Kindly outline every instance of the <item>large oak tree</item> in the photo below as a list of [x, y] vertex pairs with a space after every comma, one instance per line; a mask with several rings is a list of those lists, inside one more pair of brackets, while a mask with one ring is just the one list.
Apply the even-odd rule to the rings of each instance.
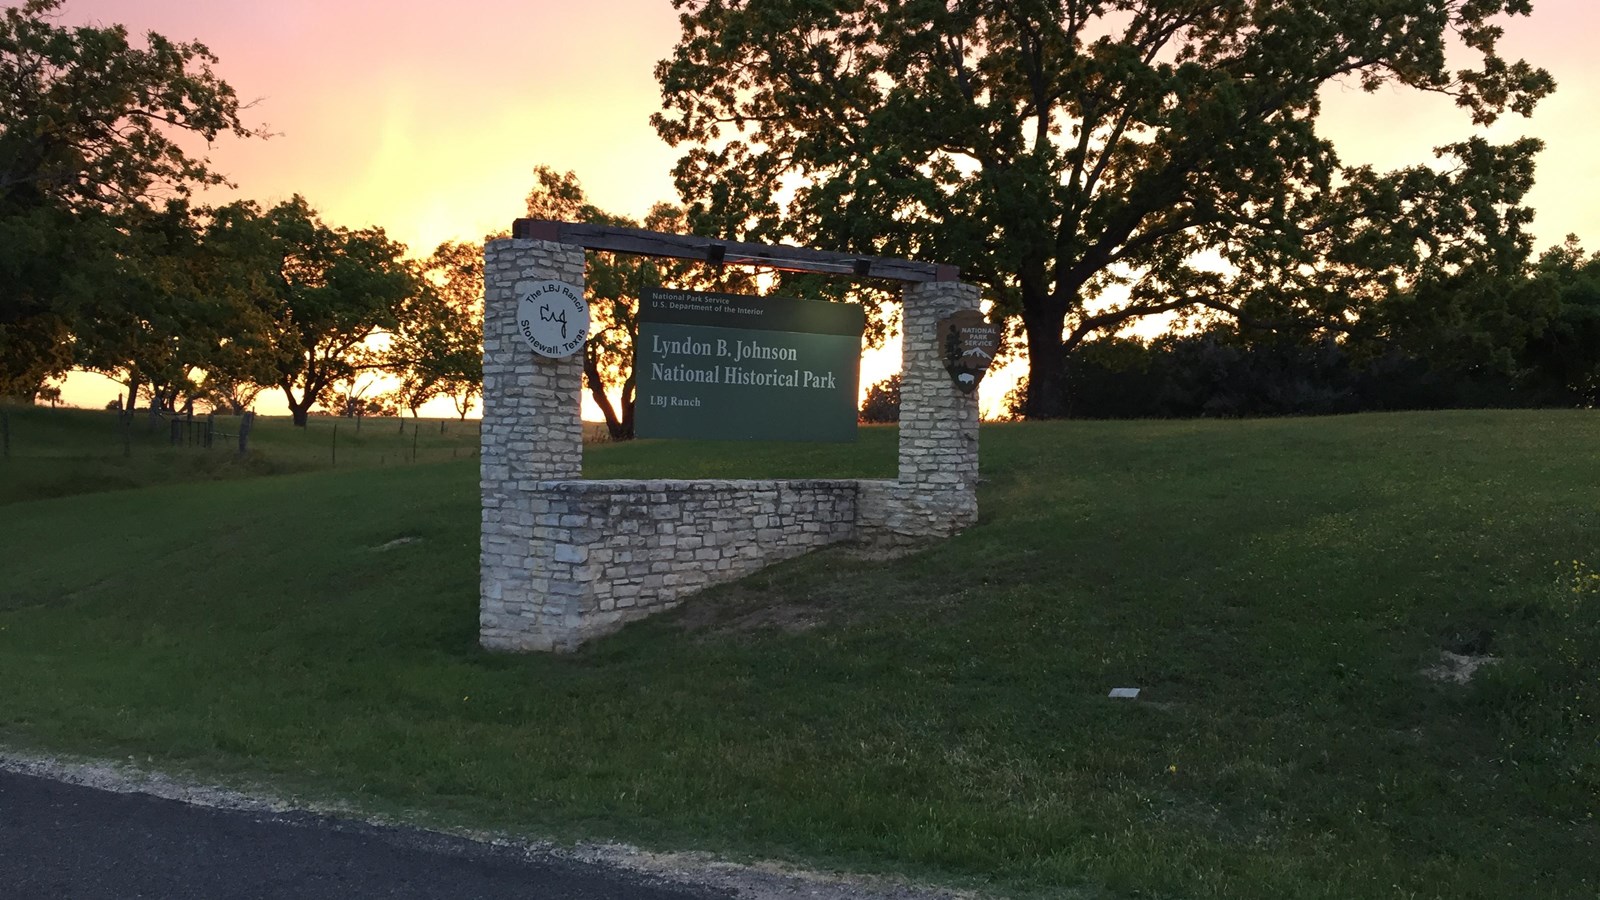
[[151, 32], [138, 47], [122, 25], [67, 27], [57, 21], [63, 0], [28, 0], [0, 11], [0, 394], [33, 395], [46, 378], [62, 372], [73, 362], [69, 347], [73, 328], [63, 298], [94, 289], [76, 282], [82, 253], [107, 241], [103, 229], [117, 226], [105, 218], [160, 199], [184, 196], [193, 186], [220, 183], [221, 177], [178, 142], [185, 133], [211, 141], [223, 133], [258, 134], [240, 122], [240, 104], [234, 90], [211, 70], [217, 60], [202, 43], [173, 41]]
[[1212, 310], [1262, 323], [1293, 319], [1326, 329], [1349, 329], [1383, 290], [1524, 247], [1522, 195], [1530, 181], [1536, 140], [1497, 147], [1476, 139], [1441, 148], [1439, 161], [1391, 173], [1346, 168], [1318, 126], [1321, 90], [1339, 84], [1371, 91], [1396, 86], [1447, 95], [1481, 126], [1509, 110], [1526, 115], [1554, 86], [1547, 72], [1496, 54], [1503, 16], [1530, 13], [1526, 0], [676, 0], [681, 13], [681, 42], [657, 70], [665, 107], [653, 120], [663, 139], [686, 150], [674, 173], [696, 229], [755, 240], [792, 239], [852, 252], [913, 256], [958, 264], [1026, 332], [1029, 360], [1028, 416], [1055, 417], [1066, 413], [1065, 369], [1070, 352], [1087, 337], [1157, 313]]

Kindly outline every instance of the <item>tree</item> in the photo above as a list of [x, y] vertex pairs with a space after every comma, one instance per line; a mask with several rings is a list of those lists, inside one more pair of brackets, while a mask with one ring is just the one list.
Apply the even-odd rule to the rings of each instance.
[[390, 393], [368, 396], [379, 384], [379, 379], [368, 370], [352, 369], [333, 381], [320, 398], [320, 403], [332, 416], [358, 419], [368, 416], [385, 416], [398, 415], [397, 407]]
[[1553, 300], [1554, 309], [1545, 329], [1528, 341], [1523, 353], [1526, 378], [1531, 386], [1559, 389], [1578, 405], [1593, 408], [1600, 404], [1600, 254], [1586, 256], [1576, 237], [1570, 234], [1564, 244], [1552, 248], [1542, 255], [1527, 287], [1535, 295]]
[[867, 423], [888, 423], [899, 422], [902, 378], [900, 373], [896, 373], [870, 387], [860, 409], [860, 421]]
[[401, 376], [401, 382], [383, 397], [397, 409], [406, 409], [412, 413], [414, 419], [420, 417], [420, 407], [438, 394], [436, 384], [422, 380], [416, 372], [408, 371]]
[[0, 395], [31, 400], [48, 380], [66, 372], [73, 363], [70, 320], [62, 298], [74, 289], [73, 246], [87, 244], [86, 231], [70, 213], [52, 206], [0, 214]]
[[133, 47], [124, 26], [66, 28], [53, 21], [64, 0], [28, 0], [0, 11], [0, 393], [32, 395], [45, 380], [69, 367], [71, 323], [61, 307], [62, 297], [77, 289], [78, 244], [95, 244], [101, 216], [164, 197], [182, 197], [195, 185], [221, 183], [221, 177], [180, 145], [179, 136], [186, 133], [210, 142], [225, 131], [242, 136], [260, 134], [241, 124], [237, 95], [210, 67], [218, 61], [203, 44], [176, 42], [150, 32], [143, 48]]
[[414, 417], [422, 404], [435, 396], [449, 396], [462, 419], [482, 392], [482, 306], [484, 290], [482, 246], [459, 242], [444, 242], [421, 264], [419, 290], [409, 298], [391, 341], [385, 366], [402, 380], [395, 392], [396, 404], [412, 410]]
[[186, 200], [174, 199], [157, 206], [133, 204], [113, 214], [95, 214], [96, 228], [80, 227], [71, 248], [71, 268], [54, 303], [71, 328], [72, 364], [122, 381], [127, 387], [126, 411], [131, 412], [142, 391], [153, 397], [151, 412], [177, 407], [180, 398], [192, 400], [219, 394], [242, 399], [246, 405], [254, 396], [252, 386], [269, 378], [251, 364], [246, 349], [259, 347], [268, 322], [252, 304], [251, 286], [257, 283], [218, 217], [226, 219], [227, 211], [193, 210]]
[[[1344, 233], [1373, 254], [1376, 270], [1409, 279], [1405, 266], [1430, 223], [1387, 220], [1393, 210], [1449, 220], [1478, 208], [1514, 225], [1526, 218], [1512, 198], [1482, 178], [1429, 179], [1420, 168], [1385, 174], [1345, 169], [1317, 126], [1322, 88], [1349, 84], [1371, 92], [1394, 84], [1448, 96], [1484, 125], [1508, 110], [1525, 115], [1555, 86], [1547, 72], [1497, 56], [1498, 14], [1527, 15], [1529, 0], [1346, 0], [1336, 3], [1164, 0], [673, 0], [683, 13], [681, 42], [657, 70], [665, 108], [652, 119], [661, 137], [685, 150], [674, 175], [697, 229], [758, 240], [787, 238], [853, 252], [934, 258], [962, 266], [965, 278], [983, 284], [1001, 314], [1020, 317], [1028, 342], [1030, 418], [1065, 415], [1067, 356], [1085, 339], [1157, 313], [1209, 311], [1252, 319], [1291, 310], [1321, 328], [1344, 329], [1360, 317], [1368, 292], [1345, 293], [1340, 286], [1373, 278], [1361, 256], [1334, 254], [1330, 236]], [[1486, 151], [1503, 168], [1529, 167], [1536, 141]], [[1479, 66], [1452, 71], [1445, 57], [1451, 39], [1479, 56]], [[1463, 143], [1444, 152], [1458, 160], [1479, 150]]]
[[124, 382], [128, 392], [124, 410], [131, 414], [142, 391], [150, 393], [152, 414], [175, 405], [180, 394], [194, 394], [196, 369], [205, 364], [223, 314], [211, 297], [201, 226], [185, 201], [174, 200], [157, 209], [135, 204], [116, 217], [117, 227], [102, 230], [105, 242], [97, 247], [78, 242], [78, 271], [91, 286], [63, 302], [73, 324], [74, 364]]
[[260, 210], [252, 203], [236, 203], [206, 211], [206, 227], [202, 242], [207, 267], [205, 284], [209, 300], [220, 314], [218, 323], [212, 330], [213, 342], [208, 348], [199, 394], [214, 407], [240, 416], [250, 408], [263, 390], [277, 385], [280, 373], [272, 351], [277, 305], [270, 300], [275, 276], [271, 261], [268, 231]]
[[270, 372], [270, 381], [283, 392], [296, 426], [305, 426], [309, 410], [332, 385], [358, 371], [382, 367], [382, 356], [367, 342], [379, 334], [396, 330], [409, 300], [418, 290], [418, 277], [404, 258], [404, 246], [387, 238], [381, 229], [352, 230], [325, 225], [303, 198], [297, 196], [263, 213], [250, 204], [236, 204], [221, 218], [229, 241], [255, 265], [254, 302], [268, 324], [258, 347], [246, 348], [257, 370]]
[[248, 382], [235, 381], [222, 377], [216, 377], [209, 373], [201, 385], [198, 398], [209, 405], [213, 409], [228, 415], [239, 416], [250, 410], [261, 393], [265, 390], [264, 386]]

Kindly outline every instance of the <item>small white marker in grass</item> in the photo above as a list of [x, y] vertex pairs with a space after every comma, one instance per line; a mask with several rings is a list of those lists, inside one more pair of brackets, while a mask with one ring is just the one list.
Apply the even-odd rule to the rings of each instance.
[[1136, 699], [1140, 692], [1139, 688], [1120, 687], [1111, 689], [1109, 697], [1115, 699]]

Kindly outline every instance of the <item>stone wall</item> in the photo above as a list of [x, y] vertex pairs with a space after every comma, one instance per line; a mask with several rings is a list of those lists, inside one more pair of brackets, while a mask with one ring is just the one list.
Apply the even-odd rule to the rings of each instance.
[[544, 481], [530, 487], [528, 508], [533, 521], [531, 545], [540, 562], [518, 573], [518, 585], [480, 613], [481, 642], [488, 648], [519, 650], [569, 650], [628, 621], [678, 605], [686, 595], [826, 545], [852, 540], [856, 535], [858, 481], [608, 481]]
[[521, 239], [492, 241], [486, 248], [480, 639], [491, 650], [567, 650], [641, 616], [676, 605], [689, 593], [825, 545], [848, 541], [898, 549], [953, 535], [977, 519], [978, 399], [955, 388], [943, 366], [936, 333], [938, 318], [978, 306], [978, 288], [953, 281], [908, 286], [904, 300], [902, 388], [898, 479], [891, 481], [582, 481], [581, 355], [555, 361], [535, 356], [516, 328], [516, 284], [526, 280], [559, 280], [582, 288], [585, 256], [580, 247]]

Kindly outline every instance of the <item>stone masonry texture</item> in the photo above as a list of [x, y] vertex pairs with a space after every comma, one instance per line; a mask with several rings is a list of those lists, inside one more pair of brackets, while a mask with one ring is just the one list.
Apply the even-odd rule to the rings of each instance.
[[536, 356], [516, 328], [516, 283], [528, 280], [556, 280], [582, 287], [585, 257], [581, 248], [542, 241], [509, 239], [490, 242], [485, 250], [484, 409], [481, 474], [480, 641], [487, 649], [564, 651], [617, 628], [626, 622], [676, 605], [695, 591], [830, 544], [852, 542], [893, 549], [911, 548], [953, 535], [977, 519], [978, 399], [956, 390], [944, 368], [935, 330], [940, 317], [978, 306], [978, 288], [952, 281], [912, 285], [906, 292], [898, 480], [582, 481], [581, 355], [555, 361]]
[[902, 320], [902, 379], [899, 430], [899, 468], [896, 482], [863, 482], [860, 503], [860, 540], [881, 546], [914, 546], [957, 533], [977, 520], [979, 410], [977, 394], [966, 394], [955, 388], [944, 365], [937, 335], [937, 321], [960, 310], [979, 308], [978, 287], [958, 282], [929, 282], [908, 286], [904, 294]]
[[481, 428], [480, 639], [485, 647], [511, 649], [551, 649], [551, 637], [532, 631], [513, 636], [483, 623], [506, 620], [508, 610], [528, 610], [552, 595], [553, 546], [534, 537], [533, 489], [544, 480], [581, 478], [582, 442], [579, 397], [582, 375], [581, 356], [552, 361], [535, 355], [517, 328], [515, 285], [523, 280], [556, 280], [583, 287], [585, 257], [582, 249], [544, 241], [498, 239], [485, 247], [484, 368], [484, 414]]
[[549, 547], [547, 568], [540, 579], [547, 593], [524, 602], [503, 602], [481, 613], [481, 635], [485, 645], [568, 651], [586, 639], [615, 629], [625, 622], [677, 605], [685, 595], [823, 546], [850, 540], [855, 532], [857, 483], [853, 481], [603, 481], [543, 481], [530, 492], [534, 542]]

